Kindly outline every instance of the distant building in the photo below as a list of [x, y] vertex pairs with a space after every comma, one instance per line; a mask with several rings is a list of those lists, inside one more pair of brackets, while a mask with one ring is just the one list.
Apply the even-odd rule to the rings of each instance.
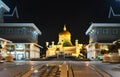
[[69, 56], [74, 56], [78, 57], [80, 54], [80, 49], [82, 48], [82, 44], [79, 44], [77, 39], [75, 42], [75, 45], [72, 44], [71, 39], [71, 34], [67, 29], [65, 24], [63, 30], [63, 31], [59, 33], [59, 38], [57, 46], [56, 44], [55, 46], [54, 42], [53, 40], [51, 45], [49, 45], [49, 42], [46, 42], [46, 45], [48, 49], [47, 49], [46, 53], [46, 57], [53, 56], [57, 56], [58, 58], [62, 56], [64, 57]]
[[120, 23], [92, 23], [88, 29], [87, 28], [86, 35], [89, 35], [89, 39], [88, 52], [88, 58], [96, 58], [97, 56], [98, 55], [99, 55], [101, 50], [103, 49], [108, 50], [108, 46], [110, 43], [111, 45], [113, 41], [120, 39]]

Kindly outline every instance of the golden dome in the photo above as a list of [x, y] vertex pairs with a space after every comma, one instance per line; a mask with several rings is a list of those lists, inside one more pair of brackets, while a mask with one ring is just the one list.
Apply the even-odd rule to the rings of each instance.
[[58, 34], [60, 35], [71, 35], [69, 31], [63, 31]]
[[61, 35], [71, 35], [71, 33], [70, 32], [66, 30], [66, 25], [64, 25], [63, 31], [58, 34]]

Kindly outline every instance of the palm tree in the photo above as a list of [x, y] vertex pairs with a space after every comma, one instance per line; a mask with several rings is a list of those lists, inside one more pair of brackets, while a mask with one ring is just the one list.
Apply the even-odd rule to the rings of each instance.
[[118, 49], [120, 48], [120, 41], [117, 41], [113, 42], [113, 45], [109, 46], [109, 51], [112, 52], [110, 59], [110, 63], [120, 63], [120, 57], [118, 53]]
[[116, 51], [114, 43], [113, 45], [109, 45], [108, 48], [110, 53], [115, 53]]
[[113, 44], [113, 45], [108, 46], [109, 50], [109, 52], [113, 53], [117, 53], [119, 48], [120, 48], [120, 41], [115, 41]]
[[116, 49], [118, 50], [120, 47], [120, 40], [119, 40], [115, 42]]

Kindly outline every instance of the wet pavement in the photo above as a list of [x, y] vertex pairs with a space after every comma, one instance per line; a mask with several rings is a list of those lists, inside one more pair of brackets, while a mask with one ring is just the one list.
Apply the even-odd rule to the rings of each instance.
[[0, 63], [0, 77], [61, 77], [66, 76], [62, 74], [65, 74], [70, 77], [119, 77], [120, 75], [120, 64], [113, 64], [107, 63], [103, 63], [100, 61], [17, 61], [13, 62], [6, 62]]

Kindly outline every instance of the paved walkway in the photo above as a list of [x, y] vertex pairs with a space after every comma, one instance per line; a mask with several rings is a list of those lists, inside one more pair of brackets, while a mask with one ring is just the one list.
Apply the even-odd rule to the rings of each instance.
[[[112, 77], [120, 77], [120, 64], [113, 64], [107, 63], [103, 63], [100, 61], [87, 61], [89, 62], [83, 61], [85, 62], [79, 61], [65, 61], [68, 62], [71, 64], [72, 64], [74, 72], [75, 77], [86, 77], [84, 76], [88, 77], [92, 77], [90, 76], [95, 77], [99, 77], [97, 72], [96, 74], [95, 71], [90, 69], [89, 67], [88, 69], [89, 65], [91, 65], [99, 69], [108, 74]], [[29, 69], [30, 71], [31, 67], [38, 67], [36, 66], [40, 64], [53, 63], [59, 64], [63, 63], [63, 61], [59, 62], [61, 61], [37, 61], [39, 62], [35, 61], [37, 62], [31, 61], [19, 61], [17, 62], [8, 62], [0, 63], [0, 77], [14, 77], [19, 74], [22, 73], [26, 73]], [[109, 77], [108, 75], [104, 75], [106, 76], [102, 76], [105, 77]]]
[[[50, 65], [51, 63], [54, 64], [54, 62], [57, 66], [57, 64], [61, 64], [63, 62], [57, 61], [59, 62], [54, 61], [50, 62], [52, 61], [16, 61], [12, 62], [6, 62], [0, 63], [0, 77], [22, 77], [20, 76], [24, 77], [28, 77], [29, 74], [30, 76], [29, 71], [31, 71], [32, 69], [36, 70], [34, 69], [38, 69], [38, 67], [42, 66], [44, 63], [44, 65], [49, 63]], [[35, 71], [31, 72], [33, 73]]]
[[8, 62], [3, 62], [5, 63], [0, 63], [0, 77], [14, 77], [21, 73], [24, 73], [28, 71], [29, 69], [30, 71], [30, 65], [22, 63]]
[[15, 77], [19, 75], [23, 75], [29, 71], [32, 69], [30, 68], [36, 67], [40, 62], [26, 61], [16, 61], [14, 62], [6, 62], [0, 63], [0, 77]]
[[74, 77], [102, 77], [98, 74], [100, 73], [98, 73], [90, 68], [89, 69], [90, 63], [91, 62], [82, 62], [78, 61], [77, 63], [77, 61], [73, 62], [75, 61], [71, 62], [70, 63], [73, 69], [74, 75]]
[[98, 61], [97, 63], [97, 61], [92, 63], [91, 61], [91, 65], [92, 64], [99, 69], [100, 69], [104, 72], [108, 73], [111, 77], [120, 77], [120, 64], [115, 64], [107, 63], [103, 63]]

